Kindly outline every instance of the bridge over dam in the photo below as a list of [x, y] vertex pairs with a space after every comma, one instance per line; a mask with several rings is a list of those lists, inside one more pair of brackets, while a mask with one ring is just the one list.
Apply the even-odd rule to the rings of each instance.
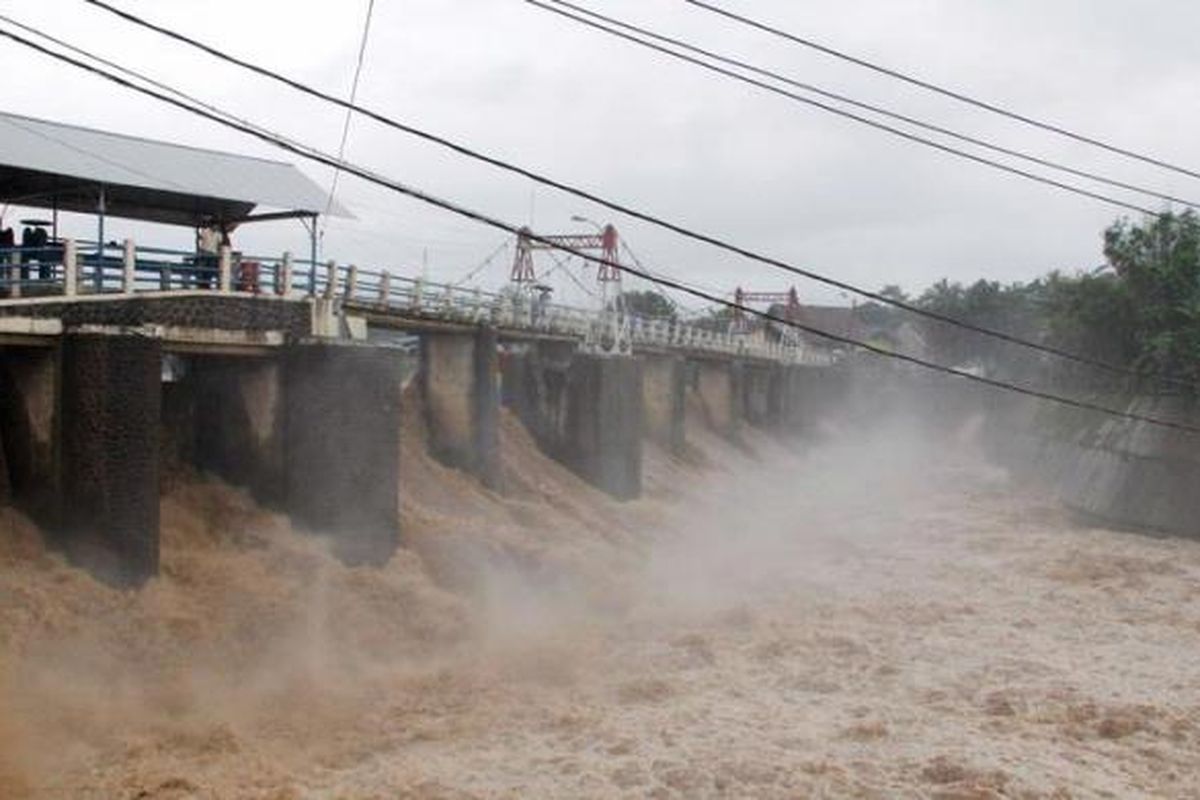
[[744, 424], [798, 434], [839, 394], [840, 369], [832, 355], [791, 339], [724, 332], [678, 321], [539, 302], [526, 294], [485, 292], [334, 264], [296, 263], [288, 256], [250, 261], [223, 249], [210, 276], [183, 254], [126, 245], [109, 257], [70, 240], [32, 265], [12, 261], [0, 310], [0, 492], [35, 519], [55, 544], [77, 562], [112, 582], [137, 585], [158, 571], [159, 487], [171, 469], [183, 463], [248, 489], [261, 504], [284, 511], [303, 529], [332, 537], [336, 553], [348, 563], [383, 563], [403, 541], [399, 510], [401, 418], [408, 413], [424, 413], [434, 456], [502, 492], [497, 423], [502, 405], [512, 408], [545, 452], [600, 489], [622, 500], [639, 497], [644, 436], [682, 453], [692, 427], [701, 424], [734, 439]]

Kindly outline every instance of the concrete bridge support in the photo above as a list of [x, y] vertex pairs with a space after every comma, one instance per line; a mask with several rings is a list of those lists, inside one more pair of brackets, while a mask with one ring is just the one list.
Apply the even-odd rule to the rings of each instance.
[[564, 453], [566, 463], [583, 478], [610, 495], [623, 500], [640, 497], [642, 480], [642, 411], [643, 389], [642, 365], [636, 358], [577, 354], [568, 371], [566, 392], [567, 410], [565, 421]]
[[68, 556], [102, 578], [123, 585], [138, 585], [157, 573], [159, 558], [159, 422], [161, 411], [161, 342], [145, 335], [68, 334], [63, 338], [61, 357], [61, 484], [62, 512], [57, 537]]
[[451, 333], [429, 333], [421, 337], [421, 384], [433, 455], [446, 464], [469, 471], [490, 488], [499, 488], [501, 483], [498, 433], [500, 392], [497, 338], [494, 329], [482, 329], [475, 334]]
[[287, 354], [284, 403], [286, 442], [284, 451], [285, 505], [296, 523], [314, 532], [334, 538], [334, 550], [341, 559], [352, 564], [383, 564], [399, 545], [401, 401], [403, 358], [399, 351], [387, 348], [328, 343], [296, 345]]
[[645, 433], [652, 440], [662, 445], [675, 455], [683, 454], [686, 444], [685, 412], [687, 383], [686, 362], [682, 357], [655, 354], [642, 357], [643, 371], [643, 408]]

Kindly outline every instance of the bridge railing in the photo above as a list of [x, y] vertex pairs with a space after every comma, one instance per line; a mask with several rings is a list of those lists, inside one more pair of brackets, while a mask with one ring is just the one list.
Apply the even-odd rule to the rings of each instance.
[[[83, 240], [64, 240], [36, 248], [0, 248], [0, 299], [9, 298], [180, 291], [208, 291], [233, 294], [323, 298], [356, 309], [453, 322], [485, 324], [584, 339], [598, 332], [612, 312], [553, 303], [521, 292], [496, 292], [425, 280], [357, 266], [292, 258], [290, 254], [262, 256], [222, 249], [219, 255], [137, 245], [129, 239], [119, 245]], [[788, 363], [829, 363], [830, 355], [807, 347], [803, 341], [716, 330], [674, 318], [655, 318], [629, 314], [622, 317], [633, 347], [677, 349], [752, 357]]]

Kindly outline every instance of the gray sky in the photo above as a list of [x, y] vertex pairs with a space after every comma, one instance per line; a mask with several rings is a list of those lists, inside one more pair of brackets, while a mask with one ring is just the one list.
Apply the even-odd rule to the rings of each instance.
[[[575, 25], [515, 0], [378, 0], [358, 101], [388, 114], [615, 199], [868, 288], [896, 282], [913, 291], [941, 278], [1023, 280], [1056, 268], [1070, 270], [1101, 264], [1100, 235], [1119, 210], [957, 159], [723, 79]], [[726, 6], [844, 50], [1193, 169], [1200, 114], [1193, 105], [1200, 66], [1193, 57], [1200, 5], [1179, 0], [1006, 0], [843, 0], [837, 3], [724, 0]], [[741, 285], [763, 291], [797, 286], [806, 302], [839, 302], [830, 291], [683, 240], [454, 156], [359, 118], [353, 125], [347, 159], [470, 206], [549, 233], [580, 230], [573, 213], [615, 223], [644, 263], [723, 293]], [[590, 0], [591, 7], [742, 57], [805, 81], [1040, 155], [1200, 200], [1200, 182], [1038, 132], [712, 17], [677, 0]], [[131, 26], [78, 0], [1, 0], [2, 12], [327, 151], [336, 152], [343, 112]], [[366, 2], [125, 0], [127, 9], [337, 94], [348, 94]], [[52, 62], [6, 41], [0, 47], [4, 110], [139, 135], [297, 161], [253, 140]], [[337, 196], [358, 218], [329, 223], [324, 256], [414, 275], [426, 260], [431, 278], [457, 278], [479, 264], [504, 238], [497, 233], [344, 176]], [[266, 252], [306, 248], [301, 226], [290, 222], [238, 234], [241, 249]], [[160, 228], [152, 233], [157, 242], [188, 246], [190, 232]], [[508, 254], [482, 274], [492, 287], [507, 279]], [[147, 237], [145, 229], [114, 220], [108, 235]], [[310, 176], [327, 187], [332, 173], [321, 166], [300, 163]], [[78, 236], [93, 233], [88, 220], [77, 219]], [[574, 300], [579, 292], [562, 282], [561, 295]]]

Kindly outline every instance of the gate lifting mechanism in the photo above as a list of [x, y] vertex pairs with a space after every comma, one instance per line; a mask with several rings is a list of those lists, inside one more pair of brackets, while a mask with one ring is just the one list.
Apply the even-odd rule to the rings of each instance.
[[597, 251], [602, 255], [596, 274], [601, 305], [601, 316], [584, 341], [584, 348], [594, 352], [626, 355], [631, 349], [629, 321], [625, 312], [622, 291], [622, 271], [619, 259], [619, 236], [615, 227], [609, 223], [595, 233], [547, 235], [539, 235], [535, 240], [531, 229], [524, 227], [518, 233], [511, 282], [519, 289], [529, 293], [541, 290], [543, 299], [547, 290], [538, 283], [533, 261], [533, 253], [538, 250]]
[[730, 323], [730, 333], [747, 334], [751, 331], [750, 320], [746, 318], [742, 308], [753, 303], [765, 303], [771, 305], [785, 305], [785, 319], [789, 322], [798, 322], [802, 313], [797, 291], [794, 286], [786, 292], [750, 292], [738, 287], [735, 292], [735, 306]]

